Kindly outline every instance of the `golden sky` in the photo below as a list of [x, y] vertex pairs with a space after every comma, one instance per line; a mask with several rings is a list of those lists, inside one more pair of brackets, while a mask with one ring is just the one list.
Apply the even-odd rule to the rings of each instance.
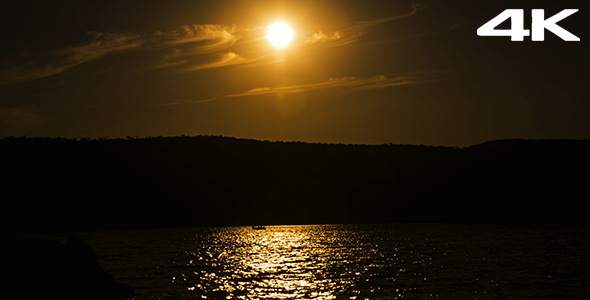
[[[0, 52], [0, 136], [21, 136], [108, 137], [174, 135], [220, 135], [254, 139], [335, 143], [397, 143], [465, 146], [494, 139], [511, 138], [590, 138], [590, 102], [585, 84], [589, 78], [583, 11], [579, 12], [558, 23], [581, 38], [581, 42], [565, 42], [548, 32], [545, 42], [512, 42], [509, 37], [478, 37], [475, 30], [508, 7], [505, 1], [275, 1], [71, 1], [52, 2], [42, 1], [3, 4], [1, 29], [5, 47]], [[566, 8], [575, 8], [582, 1], [510, 1], [510, 5], [525, 9], [545, 7], [548, 17]], [[283, 47], [276, 47], [267, 39], [268, 25], [282, 21], [292, 29], [292, 40]]]

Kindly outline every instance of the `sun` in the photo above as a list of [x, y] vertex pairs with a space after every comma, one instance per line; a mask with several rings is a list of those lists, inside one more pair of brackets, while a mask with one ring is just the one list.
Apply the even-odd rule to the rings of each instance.
[[283, 47], [287, 45], [291, 41], [292, 37], [292, 32], [288, 25], [282, 22], [278, 22], [268, 26], [268, 34], [267, 39], [274, 45], [278, 47]]

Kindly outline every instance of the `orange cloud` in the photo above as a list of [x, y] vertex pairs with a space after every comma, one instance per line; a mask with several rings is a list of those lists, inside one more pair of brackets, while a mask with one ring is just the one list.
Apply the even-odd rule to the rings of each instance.
[[100, 33], [92, 32], [90, 34], [94, 36], [94, 40], [89, 44], [81, 46], [72, 46], [58, 50], [53, 52], [52, 59], [46, 62], [38, 62], [30, 61], [19, 64], [9, 69], [0, 72], [0, 84], [10, 84], [33, 80], [57, 74], [65, 71], [72, 67], [108, 54], [114, 52], [136, 48], [141, 45], [141, 41], [138, 35], [128, 34]]
[[155, 33], [155, 46], [165, 46], [187, 44], [208, 41], [208, 43], [196, 45], [187, 49], [183, 50], [184, 55], [191, 55], [218, 52], [234, 44], [239, 38], [238, 36], [234, 35], [236, 28], [235, 26], [231, 26], [211, 24], [206, 24], [202, 25], [196, 24], [191, 25], [184, 25], [181, 29], [165, 32], [159, 31]]
[[311, 44], [319, 42], [324, 42], [335, 41], [343, 37], [341, 32], [336, 32], [330, 35], [326, 34], [321, 31], [318, 31], [320, 32], [315, 33], [310, 36], [306, 38], [305, 43]]
[[271, 87], [258, 87], [247, 90], [241, 93], [225, 95], [215, 98], [200, 100], [181, 100], [152, 106], [158, 106], [184, 104], [192, 104], [208, 102], [224, 98], [228, 98], [252, 96], [265, 95], [278, 93], [283, 94], [290, 94], [317, 90], [343, 88], [350, 92], [363, 90], [385, 88], [404, 85], [415, 84], [438, 81], [446, 78], [449, 72], [437, 71], [416, 73], [392, 76], [387, 76], [383, 75], [364, 78], [353, 77], [331, 78], [324, 82], [307, 84]]
[[312, 34], [305, 39], [305, 43], [309, 44], [322, 43], [331, 47], [342, 46], [353, 42], [370, 31], [370, 28], [376, 25], [396, 20], [410, 17], [416, 14], [418, 10], [424, 7], [423, 5], [413, 4], [410, 12], [403, 14], [367, 21], [360, 22], [350, 27], [330, 34], [326, 34], [321, 31]]
[[151, 70], [175, 67], [186, 63], [189, 60], [183, 59], [185, 60], [179, 59], [181, 60], [177, 59], [180, 57], [181, 51], [181, 50], [174, 48], [173, 47], [172, 52], [173, 53], [168, 54], [164, 54], [162, 58], [157, 64], [147, 68], [145, 69]]
[[[240, 38], [234, 34], [235, 26], [205, 24], [205, 25], [194, 24], [184, 26], [180, 29], [166, 32], [158, 31], [151, 35], [142, 36], [130, 33], [109, 33], [89, 32], [93, 37], [93, 41], [85, 45], [73, 46], [68, 46], [51, 52], [51, 58], [46, 61], [25, 61], [26, 57], [20, 57], [18, 62], [13, 62], [13, 67], [0, 72], [0, 84], [11, 84], [33, 80], [61, 73], [73, 67], [89, 61], [95, 60], [111, 53], [123, 51], [165, 48], [173, 48], [173, 54], [164, 55], [162, 60], [154, 65], [143, 69], [157, 69], [175, 67], [186, 63], [191, 56], [217, 52], [222, 50], [234, 44]], [[223, 55], [220, 61], [195, 67], [192, 70], [218, 67], [238, 63], [242, 60], [237, 54], [230, 52]]]
[[140, 47], [142, 43], [139, 35], [132, 34], [110, 33], [104, 33], [92, 32], [91, 34], [95, 37], [94, 41], [87, 45], [81, 46], [68, 47], [58, 51], [59, 54], [64, 57], [64, 62], [70, 66], [74, 66], [90, 60], [92, 60], [113, 52], [127, 50]]
[[13, 129], [24, 130], [36, 127], [41, 126], [46, 122], [45, 117], [39, 115], [33, 112], [28, 108], [6, 108], [0, 107], [0, 127], [5, 128], [9, 128]]
[[381, 88], [425, 82], [435, 80], [439, 80], [442, 74], [440, 73], [431, 73], [427, 74], [412, 74], [390, 77], [383, 75], [366, 78], [351, 77], [331, 78], [326, 81], [319, 83], [273, 87], [264, 87], [251, 89], [239, 94], [235, 94], [224, 96], [225, 97], [237, 97], [278, 93], [295, 93], [320, 89], [337, 88], [350, 88], [353, 90], [361, 90]]
[[278, 93], [287, 94], [305, 92], [317, 90], [341, 88], [348, 89], [348, 91], [356, 91], [391, 87], [412, 84], [416, 84], [437, 81], [445, 79], [448, 72], [443, 72], [433, 71], [429, 72], [415, 73], [392, 76], [387, 76], [383, 75], [366, 78], [351, 77], [331, 78], [324, 82], [307, 84], [271, 87], [259, 87], [250, 89], [241, 93], [226, 95], [215, 98], [203, 100], [175, 102], [171, 103], [166, 103], [165, 105], [193, 103], [207, 102], [223, 98], [241, 97], [263, 95]]
[[199, 70], [204, 69], [217, 68], [232, 65], [243, 63], [246, 59], [232, 52], [228, 52], [220, 55], [220, 59], [214, 62], [194, 66], [186, 69], [181, 72], [190, 72]]

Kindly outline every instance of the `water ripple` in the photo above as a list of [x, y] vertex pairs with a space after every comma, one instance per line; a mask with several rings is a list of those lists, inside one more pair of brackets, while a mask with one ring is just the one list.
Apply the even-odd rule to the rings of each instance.
[[510, 225], [396, 224], [386, 225], [346, 225], [268, 226], [266, 230], [254, 230], [248, 227], [121, 231], [90, 233], [83, 237], [95, 248], [102, 259], [101, 265], [136, 289], [136, 300], [211, 299], [505, 299], [513, 298], [550, 299], [585, 299], [590, 293], [587, 283], [590, 279], [590, 229], [570, 227]]

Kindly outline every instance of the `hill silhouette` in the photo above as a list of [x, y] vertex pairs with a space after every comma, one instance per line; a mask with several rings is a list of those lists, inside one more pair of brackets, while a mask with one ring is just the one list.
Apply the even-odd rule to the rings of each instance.
[[4, 160], [4, 197], [8, 212], [15, 217], [10, 226], [24, 232], [187, 226], [219, 226], [265, 224], [419, 222], [585, 222], [584, 210], [587, 192], [590, 140], [499, 140], [464, 148], [385, 144], [375, 145], [314, 144], [298, 142], [271, 142], [215, 136], [181, 136], [119, 139], [8, 138], [0, 140], [0, 152]]

